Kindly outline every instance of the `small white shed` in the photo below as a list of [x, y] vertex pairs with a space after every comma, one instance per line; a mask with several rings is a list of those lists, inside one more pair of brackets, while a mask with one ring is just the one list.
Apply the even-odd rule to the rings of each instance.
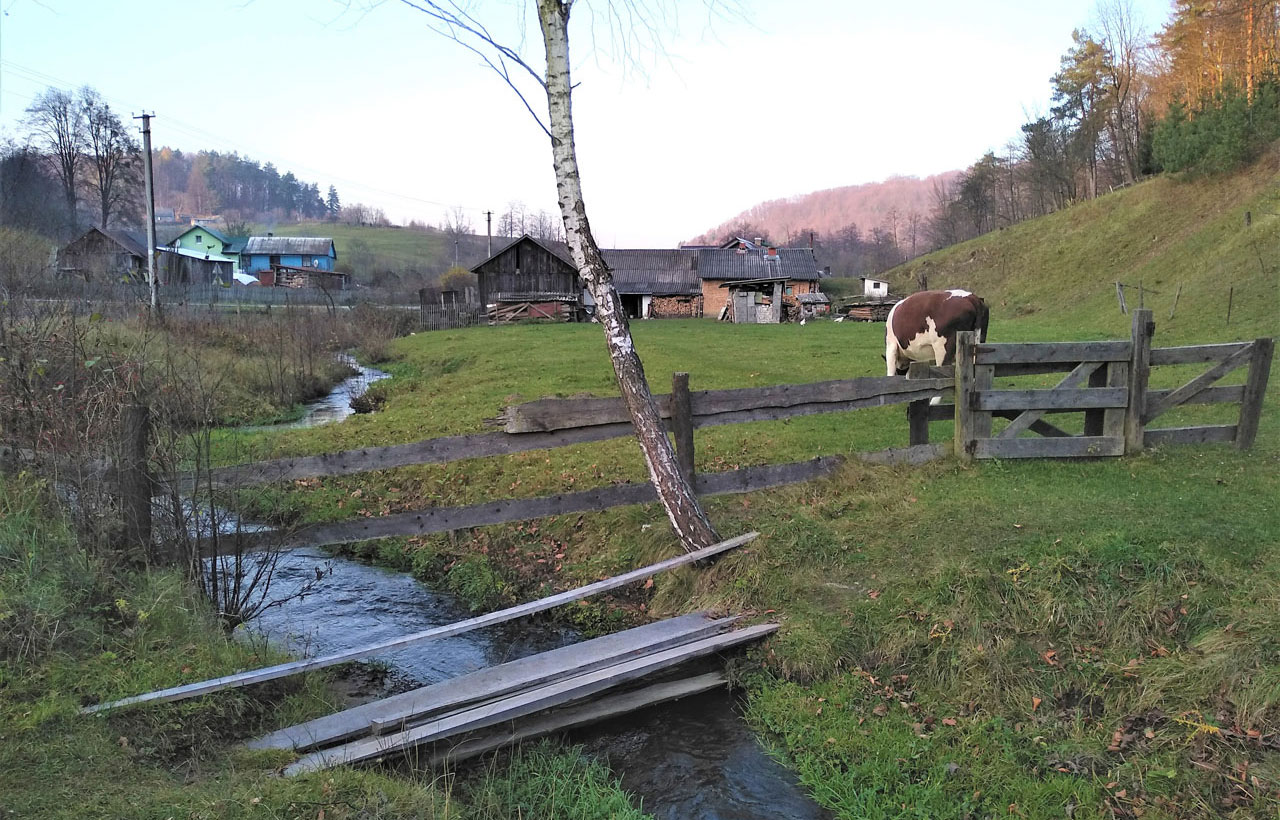
[[889, 294], [889, 283], [886, 281], [875, 279], [868, 277], [860, 277], [863, 284], [863, 296], [873, 298], [886, 298]]

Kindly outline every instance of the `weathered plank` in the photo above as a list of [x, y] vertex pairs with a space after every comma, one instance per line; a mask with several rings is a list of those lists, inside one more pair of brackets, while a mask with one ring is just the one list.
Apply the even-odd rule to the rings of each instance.
[[954, 376], [955, 415], [954, 436], [954, 454], [962, 460], [968, 460], [974, 457], [973, 449], [975, 416], [972, 402], [975, 377], [974, 349], [976, 345], [976, 334], [970, 331], [956, 333], [956, 354]]
[[975, 360], [977, 364], [1046, 363], [1050, 362], [1077, 363], [1085, 361], [1127, 361], [1131, 354], [1131, 343], [1127, 341], [1097, 341], [1093, 342], [1049, 342], [1045, 343], [977, 344], [975, 350]]
[[247, 745], [250, 749], [289, 748], [301, 750], [329, 745], [369, 733], [371, 724], [375, 720], [397, 732], [429, 715], [508, 695], [518, 690], [542, 685], [574, 675], [596, 670], [649, 653], [667, 649], [721, 632], [729, 628], [738, 618], [713, 619], [706, 613], [695, 613], [649, 624], [453, 677], [439, 682], [282, 729], [251, 741]]
[[1151, 366], [1164, 365], [1219, 362], [1249, 346], [1250, 342], [1237, 342], [1235, 343], [1223, 343], [1151, 349]]
[[[901, 398], [903, 394], [936, 393], [951, 385], [946, 379], [905, 380], [900, 377], [870, 377], [856, 379], [721, 390], [691, 392], [690, 399], [696, 426], [712, 426], [717, 423], [738, 423], [735, 419], [709, 423], [704, 417], [732, 414], [734, 418], [759, 411], [774, 410], [772, 414], [760, 415], [761, 419], [777, 419], [819, 412], [839, 412], [845, 409], [906, 402], [915, 398]], [[630, 422], [630, 417], [622, 398], [543, 399], [508, 407], [501, 418], [506, 432], [511, 434], [549, 431], [586, 426]], [[671, 416], [670, 394], [656, 395], [663, 418]], [[796, 409], [790, 414], [778, 412], [785, 408]], [[824, 405], [833, 405], [826, 409], [819, 409]]]
[[1105, 387], [1101, 388], [1080, 388], [1068, 390], [1047, 389], [982, 391], [975, 393], [974, 402], [976, 410], [1071, 409], [1108, 408], [1126, 407], [1128, 392], [1126, 387]]
[[1142, 420], [1145, 425], [1163, 413], [1181, 404], [1233, 370], [1248, 363], [1252, 353], [1252, 346], [1246, 346], [1228, 356], [1216, 365], [1165, 396], [1157, 402], [1148, 400]]
[[853, 456], [858, 460], [867, 463], [883, 465], [918, 465], [945, 457], [947, 450], [945, 445], [940, 443], [927, 443], [900, 448], [889, 448], [881, 451], [858, 453]]
[[[1010, 439], [1016, 438], [1023, 432], [1031, 428], [1044, 414], [1046, 408], [1038, 408], [1024, 411], [1017, 415], [1013, 420], [997, 437]], [[1073, 388], [1079, 385], [1082, 381], [1093, 378], [1093, 374], [1103, 366], [1101, 362], [1081, 362], [1073, 370], [1054, 387], [1055, 390]]]
[[763, 624], [708, 638], [628, 662], [560, 681], [470, 709], [442, 717], [394, 734], [359, 740], [306, 755], [284, 769], [282, 774], [289, 776], [375, 759], [394, 752], [491, 726], [544, 710], [581, 700], [624, 683], [693, 659], [765, 637], [778, 629], [777, 624]]
[[[1237, 385], [1215, 386], [1206, 388], [1182, 402], [1183, 405], [1191, 405], [1240, 402], [1244, 398], [1245, 384]], [[1147, 398], [1148, 402], [1162, 401], [1175, 391], [1171, 389], [1149, 390], [1147, 392]]]
[[922, 386], [924, 382], [908, 383], [911, 389], [844, 401], [801, 404], [779, 407], [769, 407], [725, 412], [712, 415], [695, 415], [694, 426], [699, 428], [751, 422], [783, 420], [808, 415], [850, 411], [860, 409], [893, 405], [931, 398], [938, 395], [940, 391], [936, 387]]
[[991, 439], [979, 440], [975, 443], [975, 457], [980, 458], [1043, 458], [1113, 456], [1124, 455], [1124, 440], [1119, 438], [1071, 436], [1050, 438]]
[[1270, 338], [1263, 338], [1255, 341], [1247, 379], [1245, 392], [1241, 400], [1241, 409], [1235, 443], [1239, 449], [1248, 449], [1253, 445], [1257, 433], [1274, 351], [1274, 340]]
[[433, 754], [425, 765], [431, 769], [450, 767], [485, 753], [574, 728], [586, 726], [625, 715], [645, 708], [727, 687], [728, 683], [723, 672], [713, 671], [695, 677], [655, 684], [628, 692], [589, 701], [578, 706], [557, 710], [516, 723], [512, 728], [490, 735], [468, 739]]
[[1186, 427], [1149, 429], [1145, 431], [1145, 446], [1155, 446], [1165, 444], [1194, 444], [1214, 442], [1230, 443], [1236, 440], [1237, 425], [1206, 425]]
[[204, 681], [182, 685], [84, 708], [83, 713], [94, 713], [142, 703], [174, 701], [222, 690], [279, 678], [369, 657], [409, 645], [459, 634], [536, 613], [646, 579], [656, 573], [710, 558], [754, 540], [759, 533], [751, 532], [696, 551], [677, 556], [658, 563], [611, 578], [544, 598], [463, 621], [332, 654], [224, 676]]
[[[628, 423], [551, 432], [514, 435], [498, 432], [428, 439], [405, 444], [366, 448], [319, 455], [288, 458], [217, 468], [199, 479], [201, 487], [237, 487], [307, 478], [345, 475], [422, 464], [436, 464], [543, 449], [549, 449], [634, 435], [634, 427]], [[179, 477], [177, 484], [180, 492], [190, 492], [195, 482], [195, 476], [188, 474]]]
[[1125, 454], [1138, 453], [1144, 447], [1144, 425], [1143, 418], [1146, 406], [1150, 366], [1151, 342], [1155, 329], [1150, 309], [1141, 308], [1133, 311], [1131, 318], [1131, 355], [1129, 365], [1128, 380], [1129, 398], [1124, 421]]

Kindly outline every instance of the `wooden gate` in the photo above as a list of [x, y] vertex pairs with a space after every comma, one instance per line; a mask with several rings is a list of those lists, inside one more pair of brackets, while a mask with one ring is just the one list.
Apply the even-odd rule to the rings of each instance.
[[[1125, 452], [1125, 422], [1130, 393], [1129, 370], [1132, 347], [1129, 341], [1007, 344], [978, 344], [972, 331], [957, 335], [955, 445], [957, 454], [966, 458], [997, 458], [1117, 456]], [[995, 378], [1066, 371], [1059, 383], [1049, 389], [995, 389]], [[1043, 419], [1048, 413], [1084, 412], [1084, 426], [1082, 434], [1073, 434]], [[993, 418], [999, 416], [1012, 421], [997, 434], [993, 434]], [[1035, 438], [1019, 438], [1026, 431], [1040, 434]]]

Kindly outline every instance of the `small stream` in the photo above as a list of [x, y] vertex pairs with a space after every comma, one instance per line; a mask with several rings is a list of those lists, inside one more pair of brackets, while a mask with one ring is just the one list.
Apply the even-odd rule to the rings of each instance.
[[[583, 745], [586, 753], [606, 763], [647, 812], [663, 820], [817, 820], [831, 816], [804, 793], [793, 774], [768, 756], [746, 726], [730, 694], [714, 692], [649, 709], [574, 733], [570, 739]], [[263, 611], [250, 627], [301, 655], [327, 654], [471, 618], [473, 613], [451, 596], [434, 592], [408, 574], [333, 555], [322, 550], [302, 548], [279, 555], [269, 597], [282, 600], [310, 586], [310, 592]], [[390, 652], [375, 659], [388, 673], [373, 692], [356, 693], [358, 697], [383, 696], [580, 641], [575, 632], [538, 618], [483, 629]], [[312, 403], [299, 421], [273, 428], [318, 426], [350, 416], [349, 401], [387, 374], [347, 359], [360, 373], [344, 381], [322, 400]]]

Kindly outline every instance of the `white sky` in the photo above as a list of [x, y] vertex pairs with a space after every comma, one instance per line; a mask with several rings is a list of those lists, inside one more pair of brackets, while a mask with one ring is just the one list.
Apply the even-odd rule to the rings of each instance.
[[[646, 54], [643, 70], [621, 70], [611, 59], [608, 32], [589, 13], [605, 1], [579, 0], [571, 27], [578, 149], [588, 210], [598, 241], [609, 247], [672, 247], [762, 201], [902, 175], [920, 176], [968, 166], [987, 150], [1000, 150], [1032, 114], [1048, 110], [1049, 82], [1077, 27], [1088, 27], [1096, 14], [1096, 0], [917, 0], [907, 3], [824, 0], [742, 0], [737, 15], [709, 17], [703, 0], [664, 0], [663, 55]], [[460, 205], [483, 234], [485, 209], [500, 212], [513, 200], [553, 212], [555, 190], [548, 141], [511, 90], [472, 53], [428, 31], [424, 14], [394, 0], [365, 5], [365, 0], [0, 0], [0, 136], [18, 136], [23, 111], [45, 87], [92, 85], [123, 115], [154, 110], [154, 145], [237, 152], [321, 186], [336, 185], [342, 200], [381, 206], [394, 221], [442, 222], [446, 211]], [[485, 0], [469, 4], [492, 30], [518, 44], [525, 2]], [[1164, 24], [1171, 0], [1132, 0], [1134, 16], [1149, 33]], [[539, 70], [542, 56], [536, 20], [528, 19], [528, 60]]]

